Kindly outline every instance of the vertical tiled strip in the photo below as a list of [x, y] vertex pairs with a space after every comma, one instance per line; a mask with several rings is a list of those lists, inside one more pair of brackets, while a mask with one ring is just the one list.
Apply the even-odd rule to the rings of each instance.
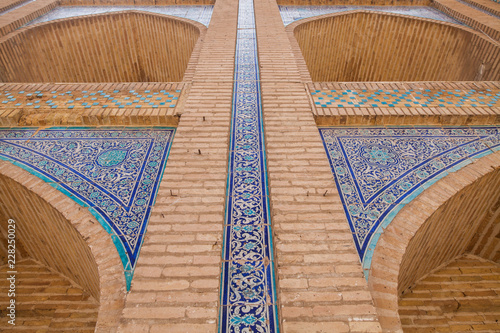
[[256, 36], [253, 0], [239, 0], [237, 43], [236, 47], [232, 118], [225, 222], [221, 290], [219, 332], [278, 332], [278, 327], [271, 225], [270, 217], [261, 105]]

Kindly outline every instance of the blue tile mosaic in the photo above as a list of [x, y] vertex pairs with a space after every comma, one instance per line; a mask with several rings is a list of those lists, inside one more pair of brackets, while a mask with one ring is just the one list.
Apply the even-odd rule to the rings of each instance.
[[37, 128], [20, 128], [0, 129], [0, 159], [10, 161], [44, 180], [90, 211], [99, 221], [110, 235], [120, 255], [123, 264], [128, 289], [129, 289], [151, 212], [167, 160], [175, 128], [51, 128], [38, 130]]
[[27, 0], [29, 1], [25, 1], [4, 11], [2, 12], [0, 12], [0, 16], [6, 14], [24, 6], [36, 0]]
[[252, 0], [239, 0], [239, 6], [235, 69], [235, 81], [233, 89], [233, 104], [229, 161], [228, 168], [227, 193], [221, 283], [219, 333], [231, 332], [279, 332], [278, 326], [271, 225], [269, 205], [260, 91], [254, 9]]
[[336, 5], [330, 6], [324, 5], [322, 6], [279, 6], [280, 13], [285, 26], [295, 21], [302, 19], [321, 15], [348, 11], [357, 10], [366, 10], [399, 14], [431, 19], [463, 25], [462, 23], [450, 17], [444, 13], [432, 7], [418, 6], [352, 6]]
[[174, 16], [189, 19], [200, 23], [208, 27], [210, 22], [213, 10], [213, 5], [168, 5], [164, 6], [68, 6], [58, 7], [46, 14], [28, 23], [27, 25], [31, 25], [65, 18], [81, 16], [107, 13], [130, 10], [135, 10], [161, 14]]
[[476, 159], [500, 149], [500, 127], [496, 126], [487, 127], [405, 127], [327, 128], [319, 128], [330, 163], [334, 177], [366, 277], [368, 277], [372, 255], [379, 237], [400, 209], [412, 200], [425, 189], [444, 176], [461, 168]]

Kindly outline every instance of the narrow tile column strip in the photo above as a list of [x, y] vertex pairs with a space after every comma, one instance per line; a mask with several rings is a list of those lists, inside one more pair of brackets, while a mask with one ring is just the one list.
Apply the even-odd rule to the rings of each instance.
[[237, 41], [236, 48], [230, 149], [229, 159], [224, 237], [219, 324], [219, 332], [279, 332], [278, 327], [274, 265], [272, 246], [272, 236], [268, 192], [260, 91], [256, 35], [253, 0], [239, 0]]

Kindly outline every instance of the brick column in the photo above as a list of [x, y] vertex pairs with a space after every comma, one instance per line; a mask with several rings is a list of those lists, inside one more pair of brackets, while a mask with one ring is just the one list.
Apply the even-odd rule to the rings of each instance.
[[223, 224], [231, 107], [232, 98], [234, 57], [237, 15], [237, 1], [217, 0], [211, 22], [199, 54], [199, 61], [192, 77], [192, 83], [173, 143], [168, 161], [137, 266], [130, 293], [127, 298], [120, 332], [216, 332], [220, 273], [222, 228]]
[[380, 330], [372, 300], [354, 245], [352, 237], [334, 181], [320, 136], [312, 115], [312, 111], [301, 75], [275, 1], [271, 0], [257, 0], [255, 6], [261, 76], [265, 134], [268, 154], [268, 170], [277, 260], [282, 332], [375, 332]]

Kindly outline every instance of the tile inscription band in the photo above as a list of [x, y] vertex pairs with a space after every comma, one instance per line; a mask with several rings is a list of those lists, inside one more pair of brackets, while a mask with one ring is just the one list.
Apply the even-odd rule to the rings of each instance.
[[0, 129], [0, 159], [9, 161], [42, 179], [91, 212], [110, 235], [119, 253], [123, 265], [128, 290], [130, 290], [131, 282], [150, 216], [165, 166], [175, 129], [171, 128], [104, 128], [53, 128], [38, 130], [38, 128], [20, 128]]
[[334, 177], [353, 236], [356, 247], [364, 269], [365, 277], [368, 277], [372, 255], [379, 237], [402, 208], [431, 185], [448, 174], [456, 171], [477, 159], [500, 149], [500, 126], [477, 127], [374, 127], [354, 128], [340, 127], [319, 128]]
[[261, 104], [255, 23], [254, 16], [253, 0], [240, 0], [239, 5], [237, 39], [235, 61], [230, 151], [229, 155], [225, 222], [224, 229], [224, 237], [219, 318], [219, 333], [255, 332], [270, 333], [279, 332], [277, 311], [271, 224], [270, 217]]

